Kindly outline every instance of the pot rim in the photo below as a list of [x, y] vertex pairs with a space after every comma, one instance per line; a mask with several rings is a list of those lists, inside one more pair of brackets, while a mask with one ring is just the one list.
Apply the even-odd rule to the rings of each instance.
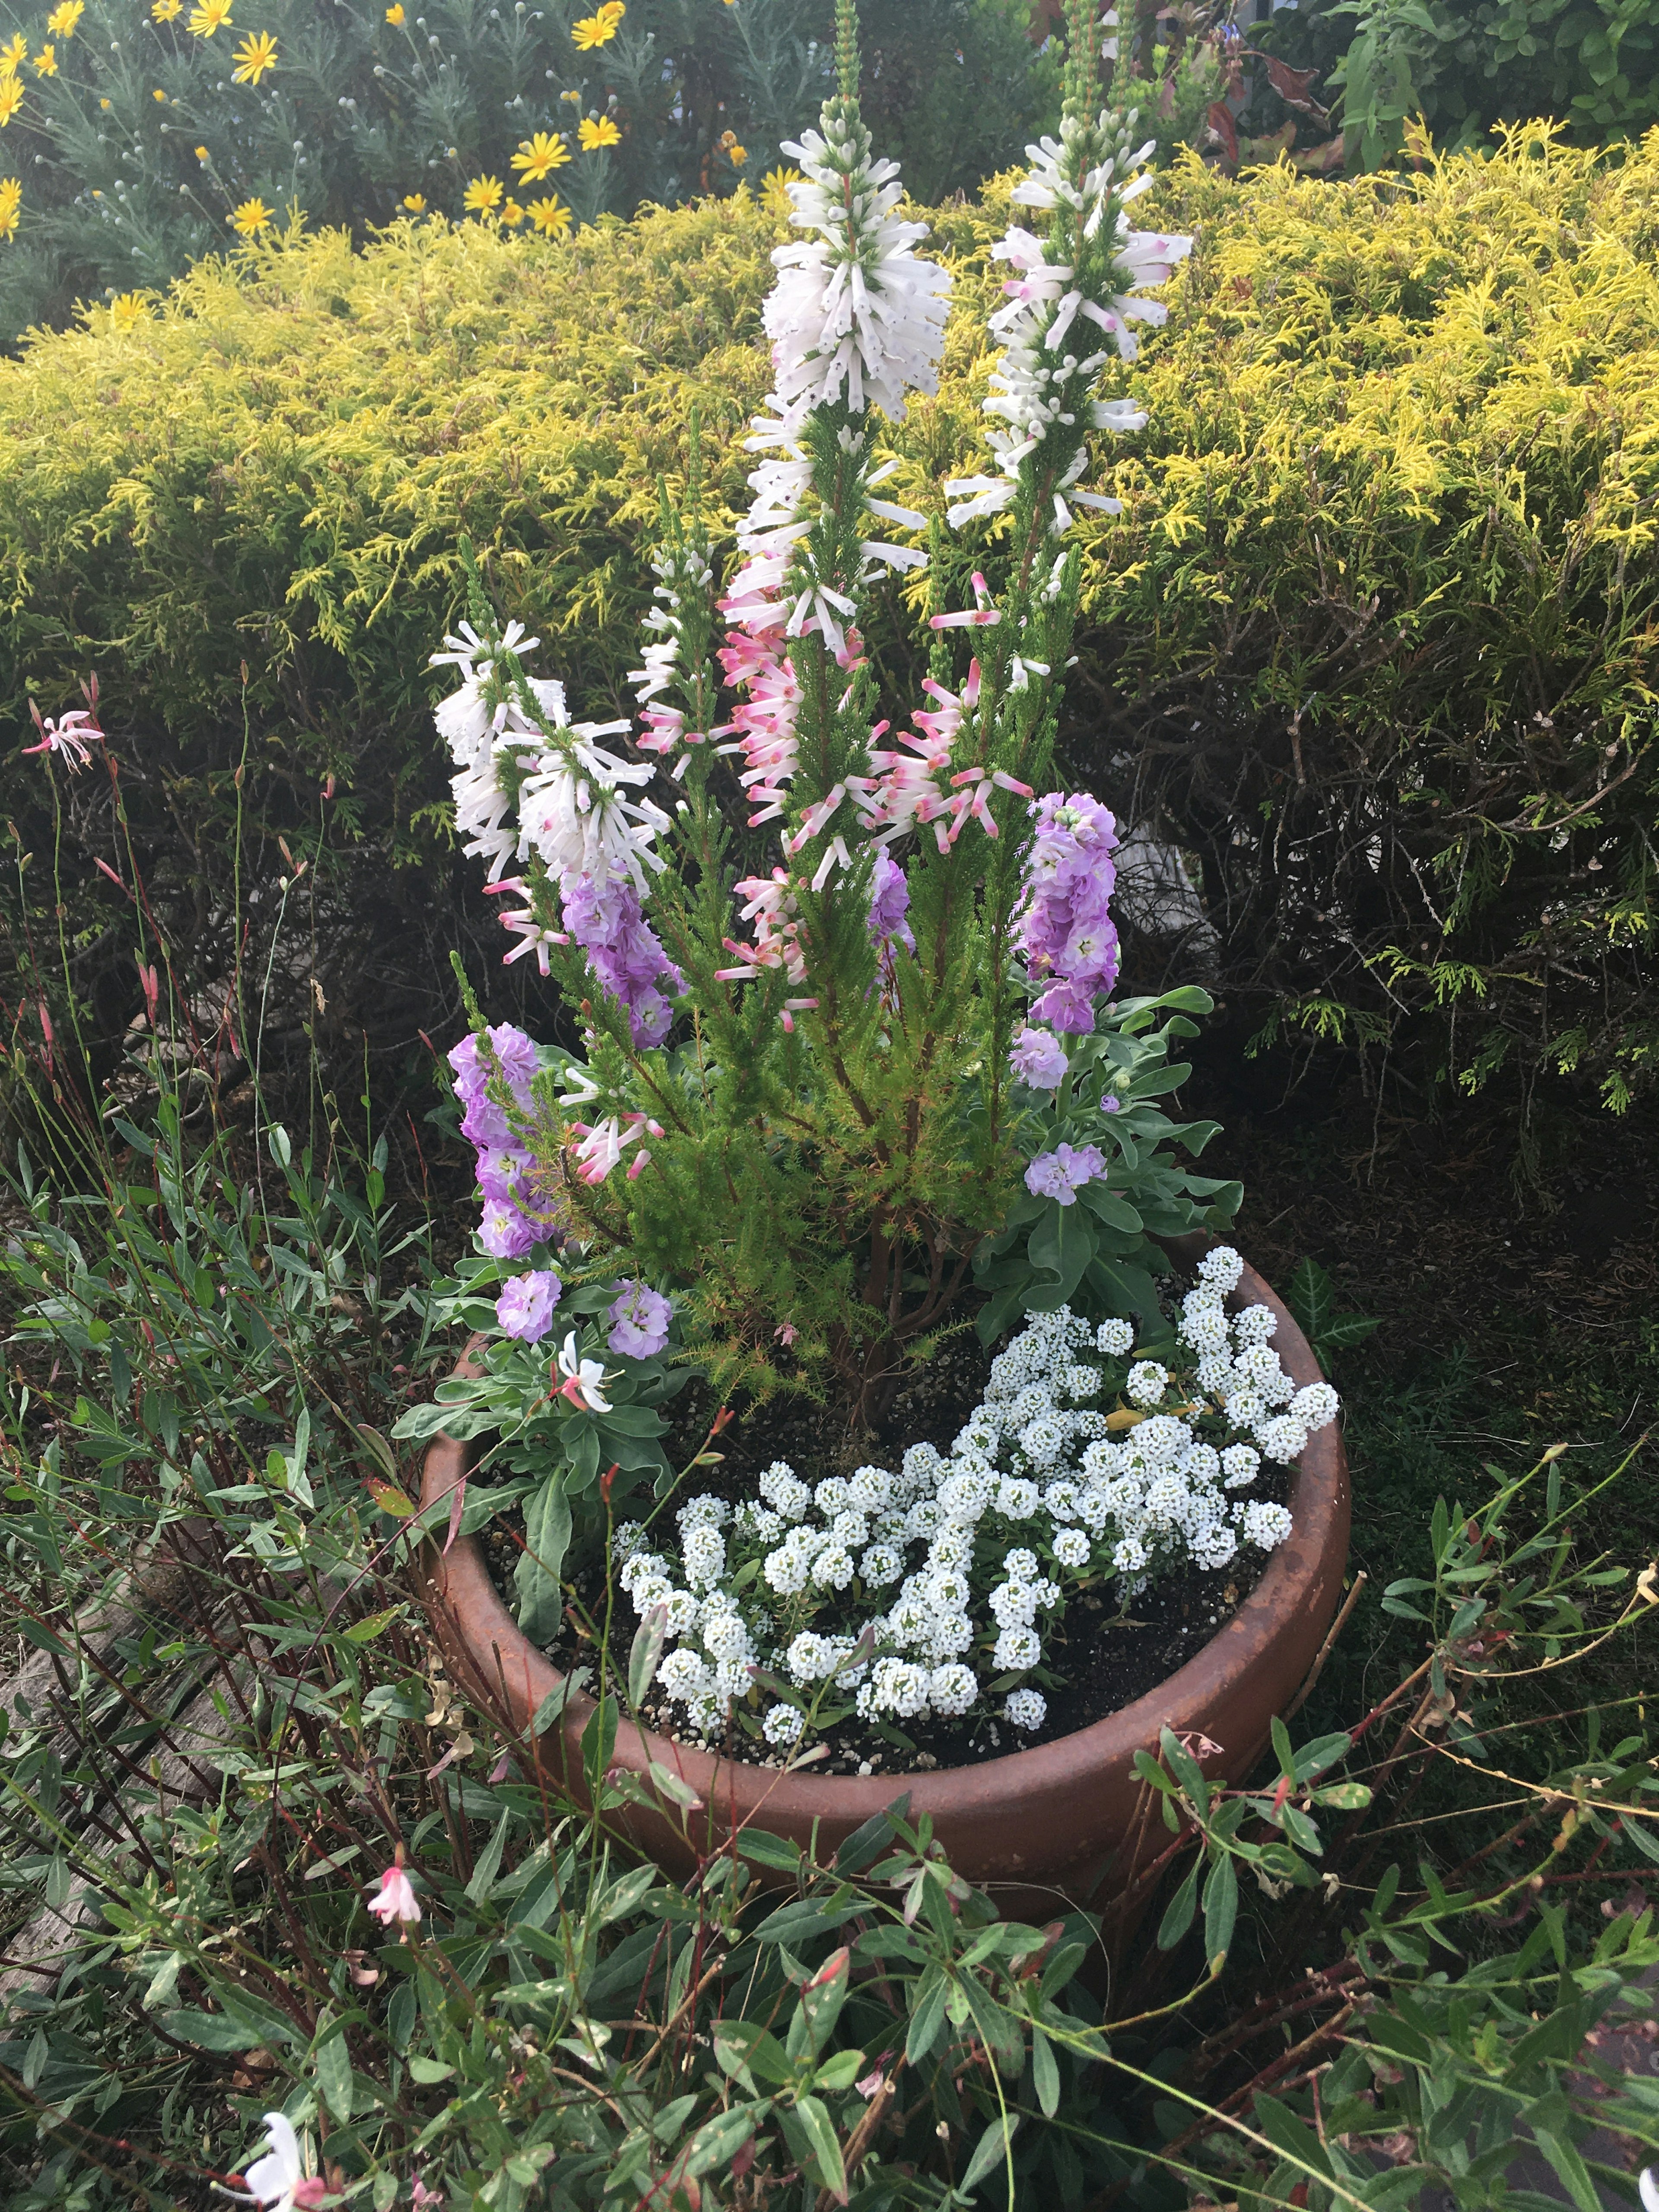
[[[1054, 1741], [967, 1765], [866, 1776], [787, 1771], [678, 1743], [623, 1717], [611, 1763], [644, 1776], [654, 1761], [690, 1785], [704, 1804], [734, 1824], [764, 1810], [766, 1826], [807, 1833], [818, 1820], [857, 1823], [908, 1792], [913, 1816], [982, 1815], [1014, 1797], [1072, 1804], [1079, 1784], [1131, 1770], [1134, 1753], [1157, 1746], [1162, 1728], [1201, 1735], [1204, 1717], [1237, 1701], [1248, 1680], [1283, 1646], [1301, 1616], [1323, 1609], [1321, 1635], [1335, 1609], [1349, 1534], [1349, 1485], [1339, 1421], [1316, 1432], [1297, 1461], [1289, 1503], [1294, 1525], [1234, 1614], [1175, 1672], [1131, 1703]], [[566, 1680], [509, 1614], [476, 1538], [458, 1536], [446, 1553], [429, 1538], [422, 1556], [424, 1593], [434, 1619], [485, 1700], [526, 1730], [540, 1704]], [[1280, 1298], [1248, 1262], [1229, 1304], [1267, 1304], [1278, 1318], [1273, 1344], [1297, 1387], [1324, 1379], [1310, 1346]], [[468, 1446], [441, 1434], [427, 1450], [419, 1504], [427, 1511], [465, 1478], [473, 1454]], [[578, 1741], [596, 1701], [579, 1690], [567, 1693], [556, 1733], [563, 1739], [565, 1774], [584, 1803], [586, 1793]], [[1219, 1240], [1205, 1235], [1167, 1242], [1173, 1256], [1188, 1264]], [[1198, 1756], [1210, 1775], [1230, 1772], [1224, 1744]]]

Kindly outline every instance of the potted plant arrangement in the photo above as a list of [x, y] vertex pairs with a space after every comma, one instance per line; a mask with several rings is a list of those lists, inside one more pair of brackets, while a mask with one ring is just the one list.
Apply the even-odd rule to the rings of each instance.
[[[1114, 818], [1093, 797], [1050, 787], [1055, 723], [1079, 586], [1073, 510], [1115, 507], [1091, 482], [1102, 445], [1146, 418], [1098, 387], [1191, 241], [1132, 229], [1127, 210], [1146, 180], [1128, 124], [1099, 112], [1097, 9], [1073, 0], [1065, 119], [1012, 195], [1039, 228], [1007, 232], [986, 472], [945, 484], [951, 528], [984, 528], [988, 546], [959, 607], [947, 605], [939, 527], [884, 494], [883, 423], [935, 388], [949, 287], [860, 122], [853, 0], [840, 0], [837, 94], [794, 154], [796, 226], [764, 312], [775, 370], [734, 573], [721, 590], [695, 478], [665, 520], [636, 692], [642, 721], [576, 722], [517, 624], [499, 625], [481, 592], [442, 655], [459, 681], [437, 716], [455, 760], [457, 821], [516, 938], [574, 1015], [575, 1050], [482, 1023], [450, 1055], [484, 1204], [476, 1248], [444, 1292], [476, 1340], [459, 1371], [397, 1432], [423, 1443], [428, 1608], [453, 1668], [527, 1736], [560, 1785], [605, 1802], [666, 1863], [690, 1866], [740, 1828], [837, 1842], [904, 1790], [969, 1880], [1085, 1894], [1115, 1855], [1119, 1890], [1146, 1854], [1133, 1761], [1170, 1727], [1209, 1771], [1240, 1776], [1316, 1654], [1339, 1595], [1349, 1514], [1334, 1395], [1281, 1304], [1224, 1243], [1241, 1191], [1192, 1166], [1215, 1126], [1173, 1121], [1171, 1048], [1210, 1004], [1200, 989], [1115, 1000]], [[933, 639], [921, 708], [887, 702], [862, 627], [872, 590], [898, 575]], [[511, 1612], [477, 1533], [512, 1516]], [[1135, 1638], [1164, 1666], [1149, 1681], [1117, 1662]]]

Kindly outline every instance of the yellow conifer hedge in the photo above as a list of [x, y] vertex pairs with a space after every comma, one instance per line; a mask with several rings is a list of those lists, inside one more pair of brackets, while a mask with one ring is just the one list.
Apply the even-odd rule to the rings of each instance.
[[[1259, 1023], [1350, 1042], [1419, 1040], [1466, 1083], [1504, 1063], [1585, 1067], [1622, 1103], [1659, 1042], [1647, 981], [1656, 862], [1656, 515], [1659, 509], [1659, 133], [1616, 157], [1568, 150], [1537, 130], [1413, 174], [1319, 184], [1274, 169], [1231, 182], [1191, 164], [1163, 181], [1142, 216], [1199, 236], [1165, 330], [1121, 376], [1152, 421], [1113, 455], [1124, 515], [1090, 526], [1082, 653], [1062, 741], [1074, 769], [1194, 854], [1221, 939], [1219, 976]], [[135, 837], [182, 954], [223, 966], [233, 956], [230, 849], [240, 804], [246, 884], [279, 872], [278, 834], [314, 854], [326, 1012], [295, 1010], [291, 1031], [337, 1025], [390, 1052], [444, 1012], [447, 945], [464, 926], [482, 971], [493, 925], [465, 908], [450, 857], [425, 656], [457, 607], [463, 534], [587, 712], [624, 706], [643, 587], [639, 552], [699, 416], [720, 507], [740, 501], [746, 460], [731, 440], [767, 386], [757, 315], [777, 226], [744, 196], [601, 226], [564, 245], [401, 222], [363, 253], [323, 235], [192, 271], [166, 300], [88, 316], [0, 367], [0, 660], [20, 743], [29, 693], [52, 712], [96, 669]], [[984, 249], [1006, 216], [995, 188], [935, 218], [960, 274], [944, 386], [893, 437], [914, 503], [939, 507], [938, 480], [969, 459], [988, 369]], [[108, 785], [83, 776], [70, 799], [76, 987], [112, 1035], [138, 1003], [114, 891], [89, 864], [112, 855]], [[40, 763], [12, 755], [3, 802], [38, 871], [51, 842]], [[915, 617], [896, 602], [884, 651], [906, 663]], [[4, 910], [16, 968], [24, 898], [14, 877]], [[971, 535], [948, 556], [964, 568], [997, 547]]]

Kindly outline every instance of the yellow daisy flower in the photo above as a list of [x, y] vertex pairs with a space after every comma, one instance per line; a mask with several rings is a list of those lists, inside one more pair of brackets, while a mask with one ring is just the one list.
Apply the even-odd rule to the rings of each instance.
[[110, 303], [112, 326], [118, 330], [129, 330], [138, 323], [150, 319], [149, 308], [143, 295], [129, 292], [116, 296]]
[[84, 0], [61, 0], [61, 3], [48, 15], [46, 27], [50, 32], [66, 40], [73, 37], [79, 21], [84, 12]]
[[207, 163], [210, 158], [208, 148], [204, 145], [198, 145], [193, 149], [198, 161], [204, 163]]
[[739, 144], [734, 143], [726, 149], [728, 157], [735, 167], [740, 167], [744, 165], [749, 158], [747, 149]]
[[615, 36], [619, 27], [620, 16], [602, 10], [592, 16], [577, 20], [572, 26], [573, 40], [580, 51], [592, 51], [608, 42]]
[[427, 204], [424, 195], [418, 192], [404, 195], [401, 204], [404, 210], [413, 214], [418, 214], [425, 210]]
[[531, 202], [528, 210], [530, 218], [536, 229], [546, 236], [564, 239], [569, 236], [572, 225], [571, 211], [556, 197], [550, 195]]
[[400, 0], [395, 0], [395, 3], [386, 9], [385, 19], [387, 23], [394, 27], [402, 26], [405, 20], [405, 10]]
[[787, 218], [793, 213], [793, 204], [789, 193], [789, 185], [805, 181], [800, 172], [793, 167], [781, 165], [766, 173], [763, 180], [761, 193], [762, 204], [767, 212], [777, 217]]
[[232, 0], [198, 0], [188, 19], [188, 28], [193, 35], [204, 39], [212, 37], [221, 27], [230, 27]]
[[250, 240], [271, 222], [271, 213], [261, 198], [252, 198], [240, 204], [228, 219], [240, 235]]
[[595, 12], [601, 20], [609, 21], [614, 25], [618, 25], [626, 12], [626, 0], [601, 0], [601, 3]]
[[17, 230], [21, 199], [21, 183], [15, 179], [0, 179], [0, 240], [10, 240]]
[[5, 127], [23, 103], [23, 89], [15, 75], [9, 73], [0, 77], [0, 127]]
[[33, 65], [38, 74], [44, 78], [58, 74], [54, 46], [49, 43], [43, 46], [41, 52], [33, 58]]
[[275, 66], [277, 50], [276, 40], [267, 32], [247, 35], [235, 51], [234, 58], [236, 65], [233, 70], [233, 82], [257, 86], [264, 72]]
[[153, 19], [158, 22], [167, 22], [173, 21], [181, 12], [183, 0], [152, 0], [150, 10]]
[[501, 210], [501, 220], [505, 227], [516, 228], [526, 221], [526, 210], [514, 198], [508, 197]]
[[465, 210], [483, 216], [493, 215], [501, 203], [503, 192], [500, 180], [487, 175], [472, 179], [465, 187], [463, 204]]
[[0, 71], [14, 73], [27, 56], [27, 39], [20, 31], [0, 49]]
[[529, 139], [520, 143], [519, 149], [510, 157], [512, 167], [520, 172], [520, 181], [525, 184], [538, 183], [543, 180], [553, 168], [568, 162], [572, 158], [562, 134], [538, 131]]
[[621, 134], [616, 124], [607, 117], [592, 120], [585, 118], [580, 123], [578, 131], [580, 144], [584, 150], [591, 151], [620, 143]]
[[152, 97], [157, 103], [165, 103], [167, 96], [164, 90], [159, 88], [153, 90]]

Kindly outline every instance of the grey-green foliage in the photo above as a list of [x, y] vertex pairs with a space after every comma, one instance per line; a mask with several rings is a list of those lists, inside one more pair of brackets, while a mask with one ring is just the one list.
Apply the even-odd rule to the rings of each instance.
[[[490, 177], [523, 208], [552, 194], [576, 221], [760, 185], [786, 142], [814, 120], [830, 83], [830, 0], [632, 0], [613, 36], [584, 51], [571, 34], [599, 0], [486, 5], [484, 0], [410, 0], [394, 24], [383, 0], [246, 0], [210, 34], [191, 33], [191, 0], [167, 21], [124, 0], [91, 0], [72, 35], [52, 39], [55, 75], [33, 66], [49, 37], [42, 10], [0, 0], [0, 37], [15, 30], [29, 46], [19, 75], [24, 101], [0, 139], [0, 168], [21, 179], [24, 204], [15, 240], [0, 249], [0, 339], [10, 343], [31, 322], [64, 322], [76, 300], [165, 284], [204, 252], [234, 243], [234, 212], [258, 198], [281, 228], [296, 209], [309, 226], [345, 225], [358, 240], [418, 198], [434, 211], [459, 217], [468, 182]], [[1027, 36], [1023, 0], [872, 0], [867, 61], [887, 149], [905, 156], [912, 192], [939, 197], [1011, 163], [1051, 106], [1053, 67]], [[520, 180], [511, 157], [536, 131], [562, 136], [567, 158], [544, 176]], [[254, 83], [236, 83], [237, 57], [257, 33], [275, 39], [276, 59]], [[583, 149], [577, 139], [581, 121], [614, 123], [619, 143]]]

